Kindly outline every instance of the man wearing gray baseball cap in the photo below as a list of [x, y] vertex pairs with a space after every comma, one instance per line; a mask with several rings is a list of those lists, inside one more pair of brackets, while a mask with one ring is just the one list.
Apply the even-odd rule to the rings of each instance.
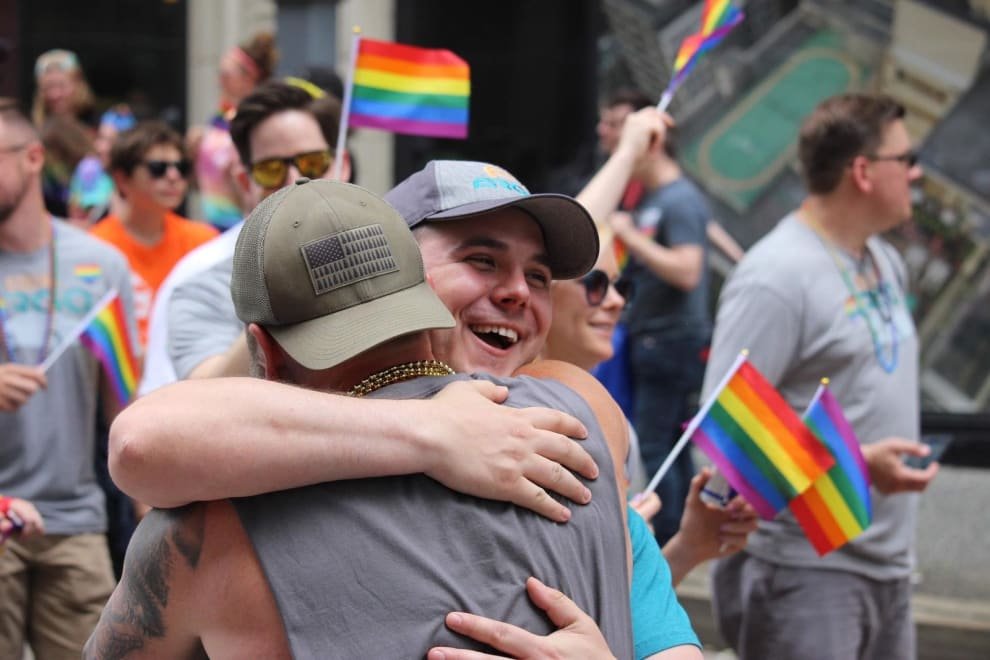
[[[569, 613], [596, 635], [591, 619], [601, 628], [597, 650], [628, 657], [632, 652], [623, 524], [614, 474], [609, 470], [587, 485], [594, 498], [567, 526], [554, 525], [525, 509], [457, 494], [423, 475], [332, 482], [294, 490], [152, 512], [140, 526], [129, 552], [124, 574], [87, 649], [97, 658], [123, 643], [160, 656], [221, 655], [267, 657], [422, 657], [433, 645], [488, 647], [456, 638], [443, 623], [448, 611], [483, 612], [540, 635], [555, 629], [541, 610], [561, 607], [559, 595], [531, 579], [527, 587], [536, 605], [530, 604], [520, 586], [532, 575], [551, 582], [573, 597], [590, 619], [568, 601]], [[266, 378], [314, 389], [344, 391], [353, 396], [411, 399], [430, 397], [460, 375], [434, 357], [425, 330], [452, 327], [454, 319], [428, 286], [418, 248], [402, 218], [387, 204], [359, 187], [334, 182], [301, 180], [263, 201], [249, 217], [237, 242], [231, 288], [238, 315], [248, 326], [254, 370]], [[622, 432], [621, 414], [589, 376], [577, 369], [544, 364], [540, 373], [557, 379], [493, 379], [509, 387], [509, 405], [523, 406], [550, 401], [578, 417], [591, 433], [583, 445], [597, 462], [608, 465], [609, 445], [601, 429]], [[499, 247], [481, 247], [497, 263]], [[519, 244], [523, 254], [543, 243], [534, 239], [533, 245]], [[549, 266], [527, 266], [549, 278]]]

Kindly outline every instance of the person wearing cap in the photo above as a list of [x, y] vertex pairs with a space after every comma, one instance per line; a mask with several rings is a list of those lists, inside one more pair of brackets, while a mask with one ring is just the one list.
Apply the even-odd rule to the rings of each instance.
[[[457, 638], [443, 620], [449, 610], [488, 612], [522, 628], [550, 635], [554, 628], [539, 605], [550, 606], [549, 593], [530, 583], [537, 605], [526, 600], [523, 585], [532, 574], [558, 586], [597, 622], [607, 646], [596, 650], [626, 658], [632, 655], [624, 532], [615, 477], [608, 469], [586, 484], [594, 497], [567, 526], [554, 525], [525, 509], [457, 494], [422, 474], [341, 481], [231, 501], [217, 501], [149, 514], [134, 537], [123, 577], [88, 644], [85, 657], [101, 657], [118, 645], [160, 656], [216, 655], [301, 658], [423, 656], [434, 645], [489, 647]], [[351, 184], [303, 179], [267, 198], [251, 213], [237, 241], [231, 290], [239, 318], [247, 324], [255, 373], [310, 389], [348, 392], [353, 397], [417, 399], [429, 396], [460, 376], [433, 355], [427, 331], [454, 326], [454, 318], [428, 284], [420, 252], [403, 219], [381, 199]], [[538, 369], [543, 378], [491, 379], [509, 388], [509, 405], [525, 405], [551, 398], [578, 417], [590, 432], [584, 448], [599, 462], [608, 464], [610, 448], [624, 433], [621, 413], [591, 376], [566, 364], [543, 362]], [[547, 251], [535, 222], [503, 228], [529, 267], [513, 278], [536, 280], [585, 268], [597, 250], [596, 239], [565, 254]], [[452, 171], [440, 165], [439, 181], [480, 170], [460, 164]], [[472, 250], [499, 260], [499, 247], [484, 241]], [[491, 272], [481, 267], [463, 279], [486, 280]], [[481, 172], [511, 185], [503, 170]], [[549, 307], [549, 291], [543, 290], [537, 303]], [[595, 231], [589, 217], [577, 231]]]

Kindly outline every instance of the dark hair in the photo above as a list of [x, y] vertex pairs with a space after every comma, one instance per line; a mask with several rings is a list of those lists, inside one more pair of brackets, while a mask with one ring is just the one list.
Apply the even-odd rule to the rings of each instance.
[[331, 97], [315, 99], [301, 87], [273, 80], [258, 86], [240, 102], [236, 109], [236, 113], [230, 124], [230, 134], [242, 162], [247, 167], [251, 166], [250, 135], [254, 128], [272, 115], [289, 110], [300, 110], [312, 114], [319, 125], [325, 139], [332, 150], [336, 142], [340, 115], [340, 103]]
[[274, 35], [269, 32], [259, 32], [246, 42], [241, 43], [238, 47], [253, 60], [258, 67], [259, 73], [257, 82], [262, 82], [271, 77], [278, 61], [278, 53], [276, 48]]
[[634, 111], [653, 105], [655, 102], [644, 93], [637, 89], [629, 87], [624, 87], [616, 90], [607, 97], [604, 107], [609, 108], [613, 108], [620, 105], [628, 105], [632, 107]]
[[110, 161], [109, 166], [111, 171], [121, 171], [130, 175], [143, 160], [150, 149], [156, 146], [164, 145], [176, 147], [182, 158], [186, 157], [185, 145], [181, 136], [165, 122], [157, 120], [138, 122], [135, 127], [119, 134], [114, 140], [110, 153]]
[[40, 136], [46, 151], [46, 160], [49, 164], [59, 163], [65, 166], [70, 174], [81, 160], [92, 150], [92, 140], [86, 127], [79, 121], [71, 116], [52, 115], [45, 120], [40, 130]]
[[887, 96], [856, 93], [851, 93], [832, 97], [819, 104], [802, 125], [799, 136], [798, 155], [802, 175], [809, 192], [813, 194], [827, 194], [835, 190], [839, 184], [846, 166], [857, 156], [872, 153], [882, 142], [885, 130], [893, 121], [904, 118], [905, 110], [901, 104]]

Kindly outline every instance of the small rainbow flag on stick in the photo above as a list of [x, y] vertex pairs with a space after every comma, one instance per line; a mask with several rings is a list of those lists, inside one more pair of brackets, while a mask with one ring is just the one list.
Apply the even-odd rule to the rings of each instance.
[[860, 534], [870, 525], [872, 517], [869, 474], [858, 441], [837, 400], [827, 386], [828, 380], [824, 378], [804, 416], [804, 420], [834, 458], [835, 464], [828, 472], [817, 479], [809, 489], [791, 501], [789, 507], [820, 557], [840, 547]]
[[744, 350], [719, 385], [689, 424], [684, 434], [648, 487], [648, 491], [656, 487], [667, 463], [672, 461], [689, 438], [694, 440], [718, 468], [732, 486], [766, 519], [771, 519], [796, 496], [806, 490], [834, 464], [834, 460], [782, 397], [748, 361]]
[[136, 390], [138, 375], [137, 361], [134, 355], [124, 307], [116, 289], [110, 289], [98, 301], [40, 366], [45, 372], [77, 339], [92, 352], [101, 363], [109, 379], [120, 402], [125, 404], [131, 400]]
[[702, 12], [700, 31], [684, 39], [675, 58], [671, 79], [658, 104], [658, 108], [662, 111], [667, 108], [676, 89], [692, 70], [702, 55], [711, 50], [724, 39], [727, 34], [743, 20], [744, 16], [743, 12], [728, 0], [706, 0]]

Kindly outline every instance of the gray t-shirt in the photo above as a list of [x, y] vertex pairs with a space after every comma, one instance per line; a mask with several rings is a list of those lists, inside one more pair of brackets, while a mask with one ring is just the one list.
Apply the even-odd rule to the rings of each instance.
[[[699, 284], [688, 292], [672, 286], [632, 257], [622, 278], [631, 280], [634, 286], [629, 306], [623, 317], [632, 335], [649, 332], [672, 333], [700, 333], [706, 337], [710, 326], [708, 303], [708, 269], [704, 266]], [[703, 263], [707, 264], [707, 225], [712, 216], [703, 195], [691, 181], [685, 178], [680, 178], [655, 190], [646, 193], [634, 211], [636, 225], [641, 230], [652, 234], [654, 242], [669, 248], [684, 245], [699, 245], [706, 254]]]
[[[376, 658], [423, 657], [434, 644], [485, 648], [453, 634], [443, 625], [448, 611], [469, 611], [502, 620], [543, 636], [555, 628], [526, 595], [524, 582], [532, 574], [567, 594], [598, 623], [613, 653], [619, 658], [632, 658], [631, 622], [625, 538], [613, 469], [604, 438], [588, 405], [571, 390], [556, 382], [525, 378], [492, 380], [510, 387], [509, 406], [543, 405], [571, 412], [585, 424], [591, 436], [581, 443], [600, 466], [599, 479], [585, 482], [594, 495], [591, 504], [572, 507], [574, 515], [568, 524], [557, 524], [512, 504], [490, 501], [459, 494], [422, 475], [337, 482], [233, 501], [256, 552], [278, 605], [295, 658]], [[380, 398], [426, 398], [460, 375], [402, 382], [374, 393]]]
[[[893, 248], [877, 237], [868, 240], [868, 250], [880, 273], [880, 286], [853, 298], [841, 272], [854, 279], [858, 266], [849, 255], [835, 248], [830, 251], [815, 232], [791, 214], [747, 253], [724, 287], [720, 300], [703, 394], [708, 397], [742, 349], [749, 348], [751, 361], [778, 390], [799, 415], [804, 411], [823, 377], [830, 378], [830, 388], [863, 445], [894, 435], [917, 441], [920, 433], [917, 336], [904, 299], [905, 266]], [[880, 580], [907, 577], [913, 564], [913, 548], [918, 494], [883, 495], [872, 489], [873, 523], [862, 535], [835, 552], [819, 559], [788, 510], [771, 522], [763, 522], [751, 537], [746, 551], [765, 560], [784, 565], [846, 570]], [[893, 367], [889, 374], [883, 364]]]
[[[12, 413], [0, 412], [0, 493], [31, 500], [42, 514], [48, 534], [100, 533], [106, 529], [105, 499], [94, 475], [96, 412], [100, 366], [91, 352], [77, 341], [47, 370], [48, 387], [34, 394], [23, 407]], [[131, 343], [136, 341], [130, 273], [126, 259], [114, 248], [61, 221], [55, 221], [56, 282], [55, 313], [48, 351], [52, 350], [110, 288], [118, 289], [129, 316]], [[0, 252], [0, 293], [3, 297], [6, 335], [15, 362], [36, 365], [46, 324], [50, 285], [49, 247], [30, 253]]]
[[232, 273], [232, 256], [222, 259], [178, 286], [174, 291], [168, 303], [168, 319], [167, 350], [179, 379], [186, 379], [192, 370], [207, 358], [224, 353], [244, 330], [244, 325], [237, 317], [230, 291], [230, 284]]

